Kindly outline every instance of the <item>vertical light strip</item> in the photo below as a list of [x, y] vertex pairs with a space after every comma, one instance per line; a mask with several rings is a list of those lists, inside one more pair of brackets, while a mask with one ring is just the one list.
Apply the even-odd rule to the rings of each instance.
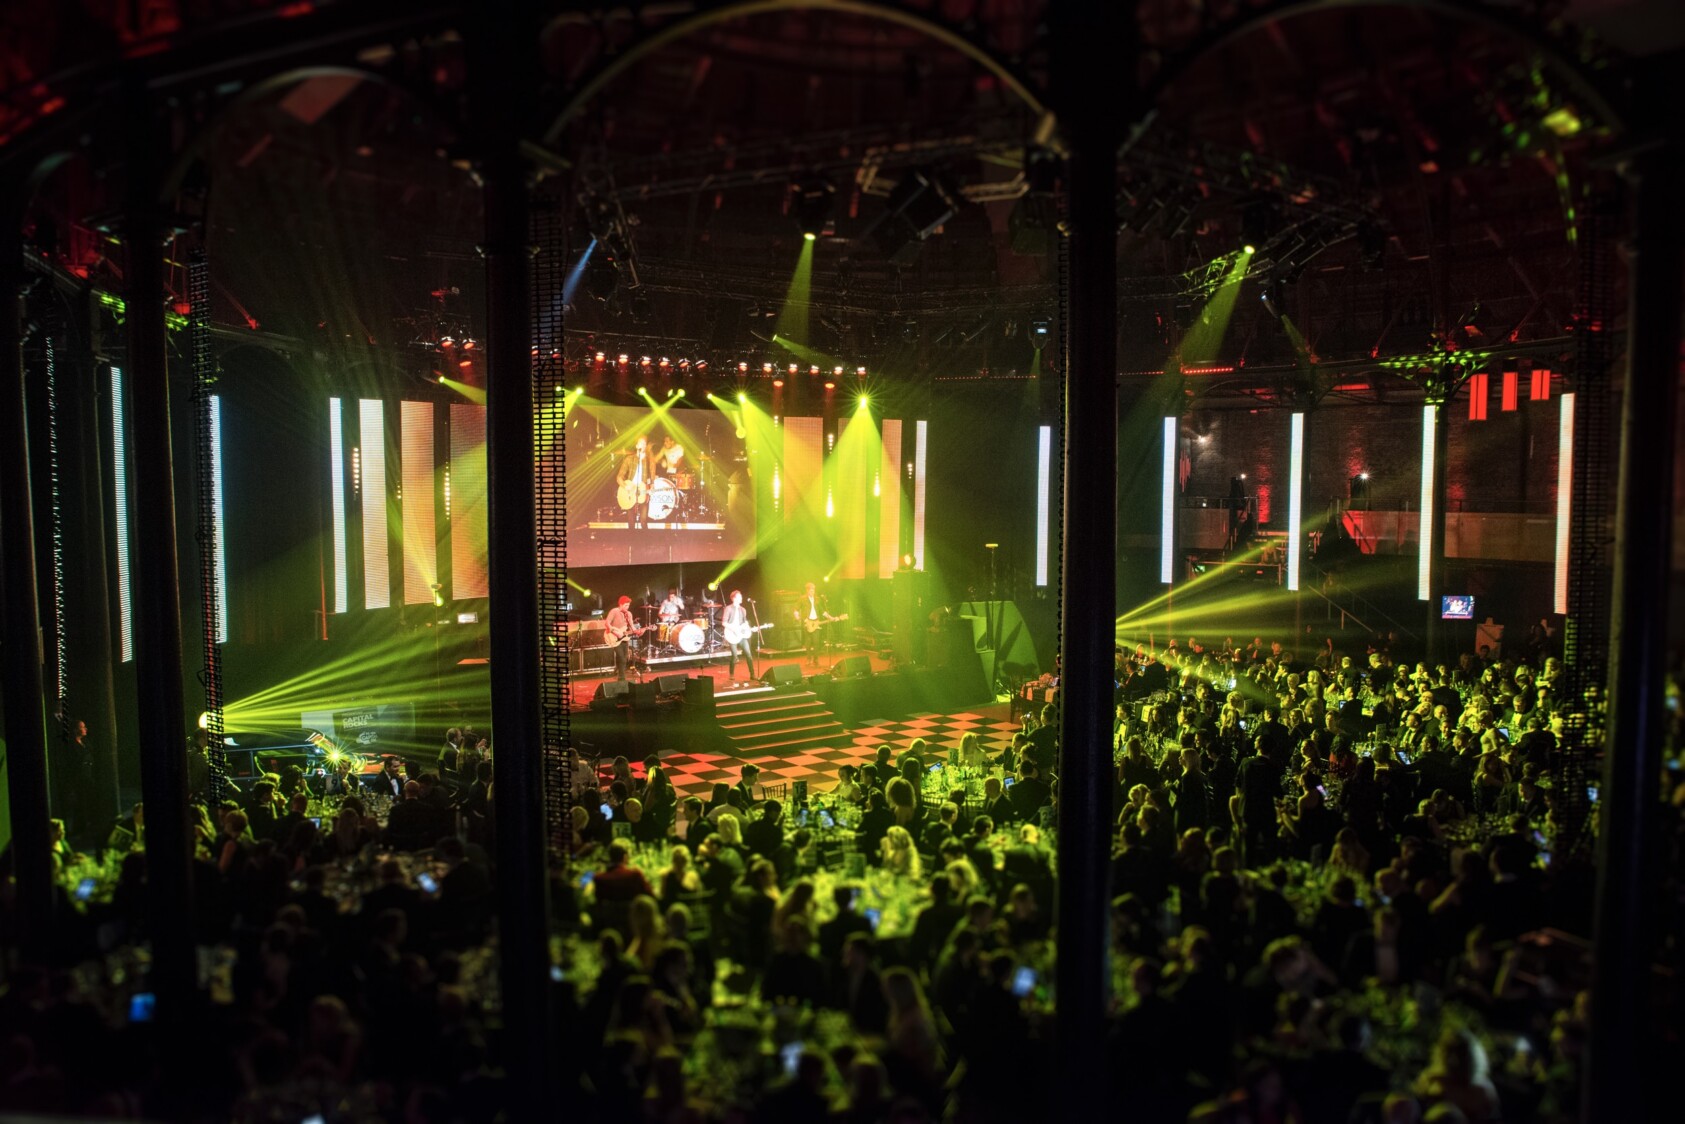
[[1437, 407], [1431, 404], [1423, 406], [1422, 424], [1421, 480], [1419, 498], [1418, 569], [1418, 600], [1428, 600], [1430, 596], [1431, 563], [1433, 548], [1435, 450], [1437, 415]]
[[915, 424], [915, 456], [913, 514], [913, 553], [915, 557], [915, 568], [925, 569], [926, 476], [928, 425], [927, 420], [918, 420]]
[[820, 518], [823, 514], [825, 498], [825, 433], [821, 417], [785, 417], [782, 429], [784, 445], [781, 496], [785, 522], [794, 523]]
[[1572, 503], [1572, 464], [1574, 452], [1575, 394], [1571, 392], [1562, 395], [1560, 400], [1558, 459], [1556, 490], [1556, 505], [1554, 591], [1554, 612], [1561, 615], [1568, 613], [1570, 522]]
[[1164, 417], [1163, 422], [1162, 473], [1161, 488], [1161, 527], [1160, 580], [1162, 584], [1171, 584], [1173, 580], [1175, 545], [1175, 491], [1177, 472], [1177, 440], [1180, 420], [1176, 417]]
[[1035, 565], [1035, 585], [1044, 588], [1048, 583], [1048, 563], [1050, 532], [1051, 426], [1040, 426], [1038, 433], [1038, 464]]
[[361, 399], [359, 412], [361, 461], [361, 497], [365, 609], [389, 608], [391, 602], [391, 580], [389, 556], [390, 533], [387, 510], [385, 416], [384, 401], [377, 399]]
[[347, 542], [343, 426], [343, 412], [341, 398], [329, 398], [330, 481], [332, 529], [334, 596], [333, 613], [346, 613], [348, 606]]
[[210, 399], [211, 474], [214, 564], [216, 588], [216, 643], [225, 643], [228, 638], [228, 605], [224, 518], [224, 470], [220, 396], [212, 395]]
[[450, 532], [452, 566], [450, 595], [454, 598], [481, 598], [489, 596], [487, 485], [485, 434], [485, 407], [470, 403], [451, 403], [449, 412], [451, 461], [449, 482]]
[[113, 428], [113, 479], [118, 602], [120, 662], [130, 662], [133, 658], [132, 612], [130, 563], [129, 502], [127, 477], [126, 416], [123, 374], [120, 367], [113, 365], [110, 369]]
[[431, 402], [403, 401], [400, 405], [400, 473], [403, 489], [401, 502], [404, 602], [409, 605], [430, 604], [433, 600], [437, 569], [437, 543], [435, 521], [434, 446], [434, 406]]
[[1298, 591], [1300, 580], [1303, 468], [1304, 413], [1296, 412], [1291, 415], [1289, 501], [1286, 576], [1288, 591]]
[[879, 574], [886, 577], [899, 568], [901, 512], [902, 494], [899, 471], [902, 440], [902, 422], [898, 419], [885, 419], [882, 423], [882, 448], [878, 483], [880, 508]]

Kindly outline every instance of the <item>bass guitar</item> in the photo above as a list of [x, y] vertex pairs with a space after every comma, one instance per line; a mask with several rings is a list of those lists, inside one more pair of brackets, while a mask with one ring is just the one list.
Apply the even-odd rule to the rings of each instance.
[[803, 619], [802, 624], [805, 632], [812, 634], [820, 628], [828, 624], [849, 620], [848, 614], [834, 615], [827, 614], [815, 619]]
[[756, 633], [774, 627], [772, 623], [767, 623], [755, 626], [751, 626], [745, 623], [735, 624], [728, 623], [722, 626], [722, 633], [728, 644], [734, 645], [744, 642]]

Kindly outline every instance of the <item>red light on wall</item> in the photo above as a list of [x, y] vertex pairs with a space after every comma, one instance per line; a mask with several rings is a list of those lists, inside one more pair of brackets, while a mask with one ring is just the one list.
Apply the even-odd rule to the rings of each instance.
[[1531, 370], [1530, 401], [1547, 401], [1550, 397], [1551, 370], [1542, 368]]
[[1519, 375], [1517, 371], [1504, 371], [1503, 375], [1501, 409], [1505, 412], [1512, 412], [1516, 410], [1518, 405], [1518, 389]]
[[1487, 421], [1489, 402], [1489, 374], [1482, 372], [1471, 376], [1468, 383], [1469, 389], [1469, 421]]

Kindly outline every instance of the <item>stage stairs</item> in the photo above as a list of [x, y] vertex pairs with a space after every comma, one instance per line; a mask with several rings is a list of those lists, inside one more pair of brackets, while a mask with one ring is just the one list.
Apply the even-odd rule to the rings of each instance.
[[781, 757], [815, 748], [844, 746], [851, 742], [852, 736], [816, 694], [808, 690], [780, 691], [769, 687], [715, 696], [715, 717], [719, 727], [735, 748], [737, 757], [749, 758], [758, 755]]

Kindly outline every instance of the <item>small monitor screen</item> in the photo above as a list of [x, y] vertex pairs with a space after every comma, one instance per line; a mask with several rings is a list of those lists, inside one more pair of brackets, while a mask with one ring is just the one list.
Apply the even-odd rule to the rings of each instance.
[[1442, 619], [1449, 620], [1474, 620], [1474, 597], [1470, 595], [1444, 595], [1442, 599]]

